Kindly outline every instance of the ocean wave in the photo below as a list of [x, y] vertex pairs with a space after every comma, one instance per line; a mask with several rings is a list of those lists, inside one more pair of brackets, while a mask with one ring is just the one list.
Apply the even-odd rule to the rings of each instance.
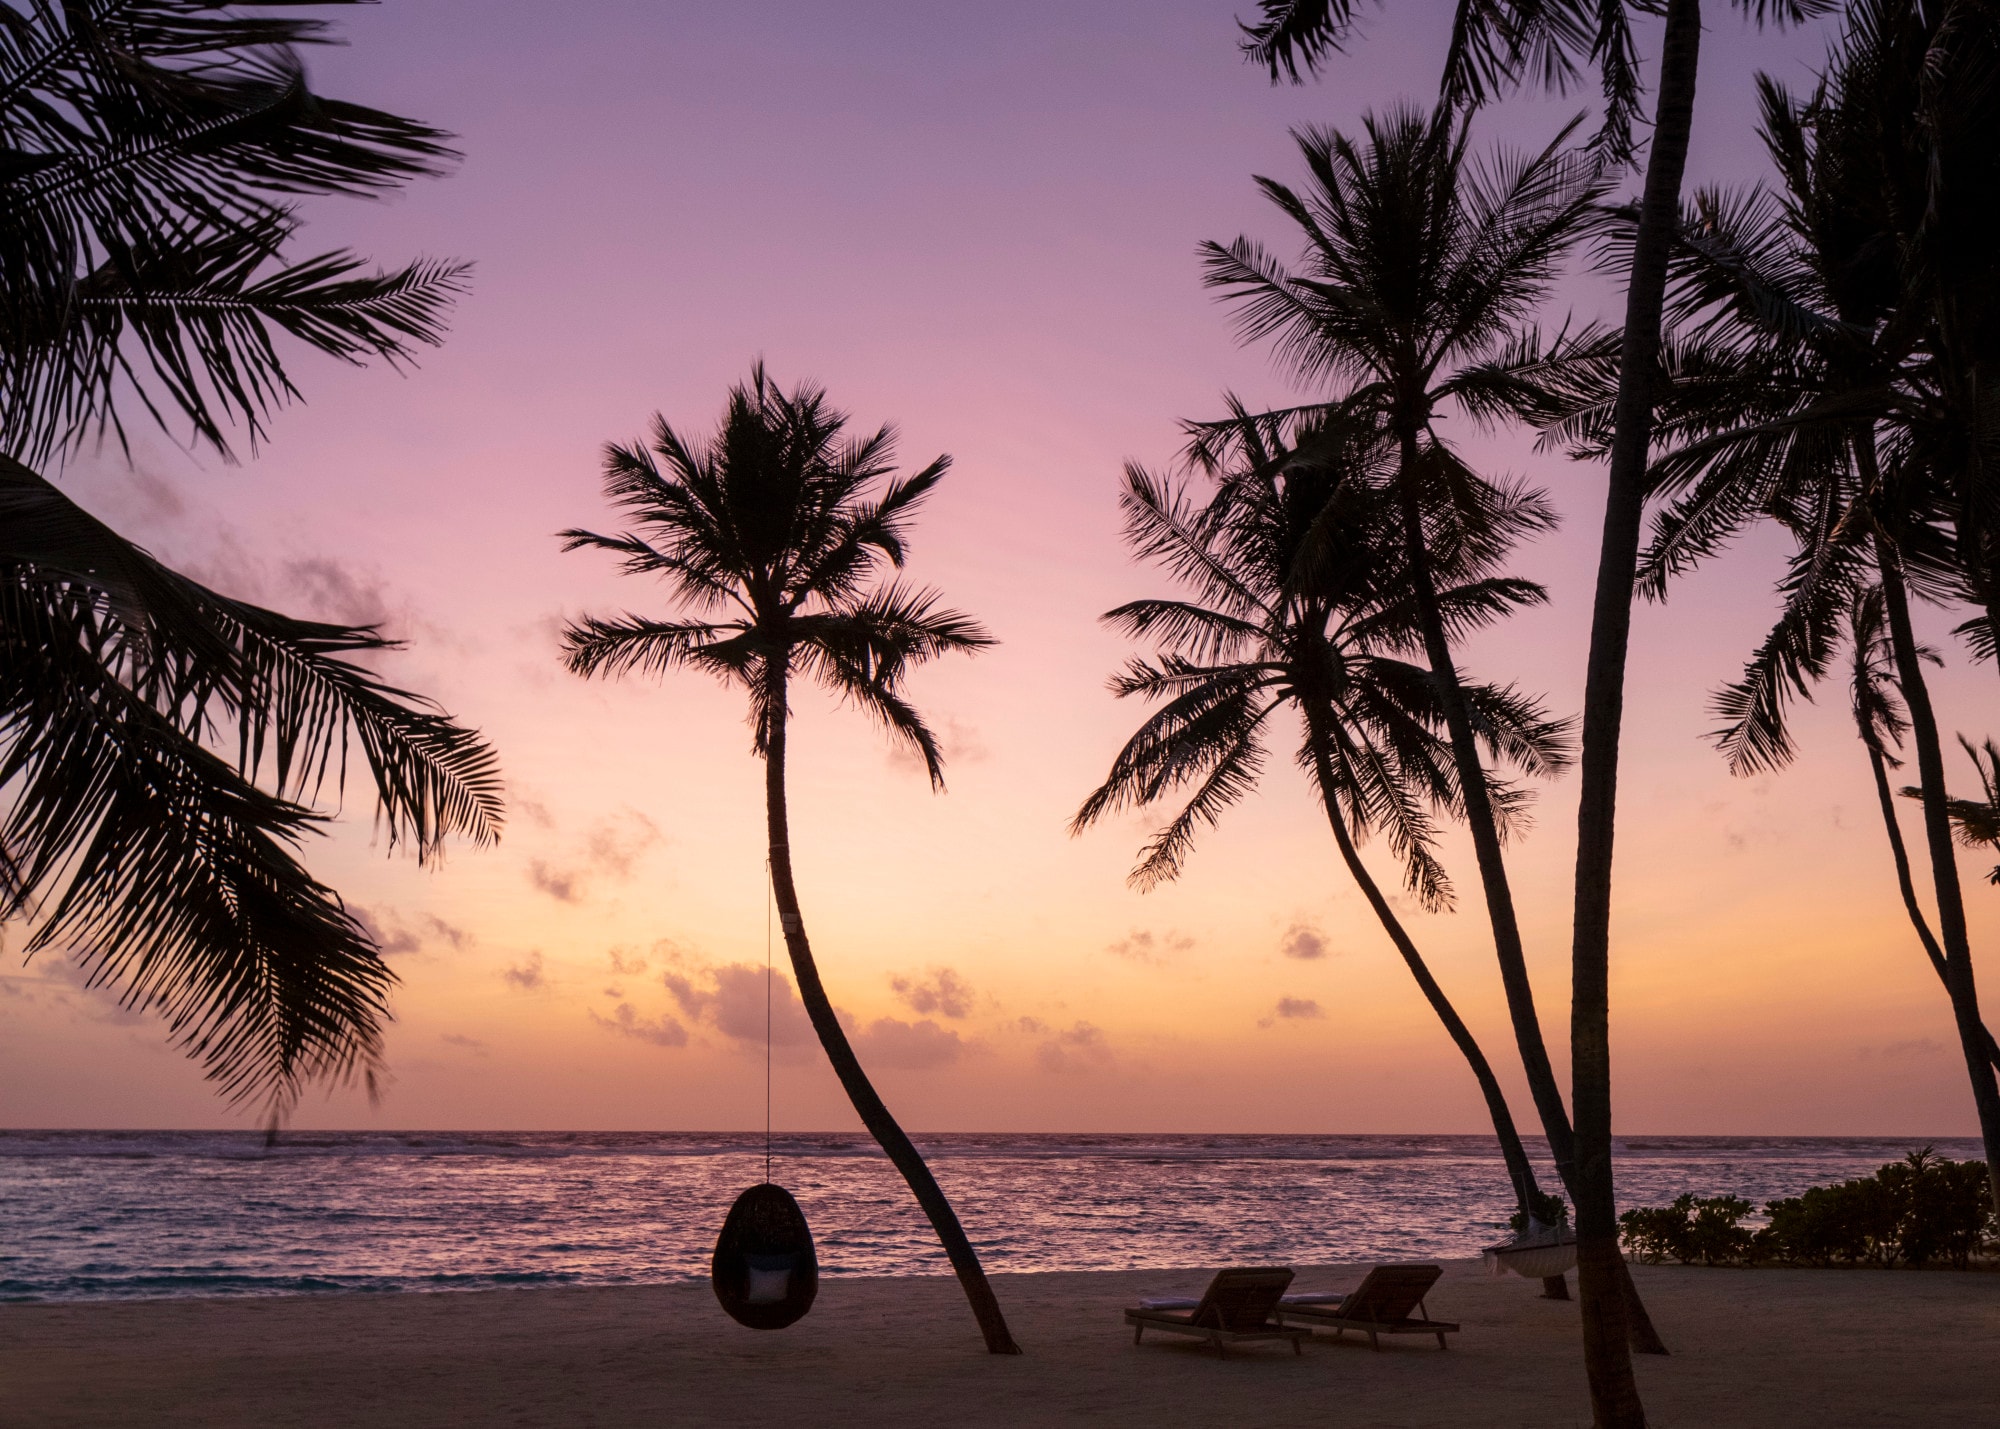
[[[307, 1132], [267, 1145], [256, 1132], [0, 1132], [0, 1300], [74, 1300], [357, 1293], [686, 1282], [705, 1278], [714, 1235], [737, 1192], [765, 1176], [762, 1134], [649, 1133]], [[1506, 1175], [1491, 1137], [978, 1133], [916, 1137], [983, 1257], [994, 1270], [1130, 1269], [1286, 1259], [1298, 1264], [1476, 1255], [1513, 1210]], [[806, 1208], [829, 1276], [948, 1273], [933, 1234], [894, 1170], [864, 1137], [835, 1131], [773, 1138], [774, 1173]], [[1761, 1201], [1874, 1169], [1928, 1139], [1642, 1136], [1621, 1143], [1618, 1186], [1625, 1204], [1658, 1204], [1685, 1189]], [[1937, 1137], [1938, 1149], [1957, 1158], [1977, 1156], [1977, 1142]], [[1557, 1184], [1540, 1145], [1530, 1144], [1548, 1185]]]

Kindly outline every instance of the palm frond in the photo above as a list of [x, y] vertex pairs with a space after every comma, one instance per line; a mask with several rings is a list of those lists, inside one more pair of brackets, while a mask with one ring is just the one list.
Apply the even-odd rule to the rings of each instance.
[[10, 20], [0, 41], [0, 111], [13, 161], [0, 167], [0, 449], [34, 462], [97, 431], [125, 435], [117, 403], [122, 391], [162, 423], [176, 417], [201, 442], [229, 455], [228, 427], [241, 421], [254, 447], [272, 410], [294, 393], [272, 340], [277, 331], [350, 362], [378, 356], [399, 363], [439, 336], [444, 309], [464, 284], [464, 265], [426, 261], [371, 276], [346, 252], [287, 262], [282, 251], [297, 227], [291, 208], [302, 196], [379, 193], [442, 170], [456, 157], [442, 132], [388, 113], [312, 94], [293, 46], [329, 40], [325, 22], [297, 17], [279, 0], [228, 8], [193, 0], [107, 0], [60, 7], [38, 1]]
[[[281, 1113], [307, 1081], [344, 1078], [377, 1065], [390, 974], [367, 936], [332, 893], [301, 868], [291, 850], [319, 821], [308, 809], [258, 789], [113, 676], [102, 657], [117, 631], [90, 619], [99, 607], [84, 597], [57, 600], [20, 581], [0, 583], [0, 605], [11, 637], [0, 670], [0, 707], [7, 711], [0, 781], [15, 793], [0, 838], [19, 857], [20, 883], [8, 911], [37, 914], [29, 952], [64, 944], [76, 948], [93, 982], [117, 987], [126, 1005], [158, 1013], [233, 1100], [262, 1094]], [[43, 889], [50, 906], [35, 908]]]
[[910, 524], [951, 466], [947, 455], [904, 477], [894, 474], [896, 431], [888, 424], [861, 436], [847, 435], [847, 419], [812, 382], [784, 390], [758, 361], [746, 382], [731, 387], [718, 431], [705, 440], [687, 437], [656, 415], [648, 443], [606, 446], [604, 494], [630, 528], [614, 536], [576, 528], [562, 532], [563, 550], [592, 549], [616, 554], [625, 573], [665, 577], [674, 600], [701, 615], [732, 609], [739, 617], [724, 622], [590, 616], [570, 623], [564, 634], [565, 663], [580, 675], [663, 674], [681, 668], [701, 669], [749, 694], [757, 754], [769, 756], [774, 722], [786, 715], [779, 693], [797, 673], [864, 709], [924, 760], [935, 788], [942, 788], [942, 756], [935, 736], [902, 690], [909, 671], [949, 653], [974, 653], [995, 643], [991, 633], [967, 614], [946, 608], [933, 591], [879, 578], [905, 563]]

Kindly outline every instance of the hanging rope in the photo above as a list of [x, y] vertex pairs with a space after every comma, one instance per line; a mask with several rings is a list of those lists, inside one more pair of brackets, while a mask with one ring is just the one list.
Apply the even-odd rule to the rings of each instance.
[[771, 860], [767, 854], [766, 1038], [766, 1077], [765, 1182], [770, 1182], [771, 1162], [772, 1102], [772, 988], [773, 966], [772, 914], [774, 905], [774, 881]]

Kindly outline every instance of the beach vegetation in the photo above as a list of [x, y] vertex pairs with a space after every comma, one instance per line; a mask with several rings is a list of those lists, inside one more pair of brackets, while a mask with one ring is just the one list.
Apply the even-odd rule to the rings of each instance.
[[1754, 1235], [1739, 1222], [1756, 1209], [1753, 1203], [1731, 1196], [1700, 1198], [1686, 1192], [1665, 1207], [1637, 1208], [1620, 1215], [1621, 1238], [1628, 1251], [1641, 1261], [1654, 1265], [1669, 1257], [1685, 1264], [1698, 1262], [1709, 1265], [1736, 1263], [1750, 1252]]
[[909, 672], [945, 655], [976, 653], [994, 642], [982, 625], [900, 578], [913, 519], [951, 465], [942, 455], [911, 475], [896, 475], [894, 428], [854, 437], [821, 388], [805, 383], [784, 392], [759, 362], [746, 383], [732, 387], [720, 428], [712, 438], [689, 437], [656, 415], [648, 443], [608, 444], [603, 463], [604, 493], [627, 527], [619, 534], [565, 530], [563, 550], [593, 549], [618, 556], [621, 573], [658, 578], [687, 620], [633, 614], [572, 620], [562, 635], [567, 667], [585, 678], [702, 672], [742, 692], [748, 702], [753, 753], [764, 762], [769, 876], [798, 993], [822, 1047], [860, 1119], [904, 1178], [944, 1247], [992, 1353], [1019, 1353], [973, 1247], [930, 1169], [874, 1089], [831, 1002], [808, 938], [794, 880], [786, 781], [792, 690], [801, 682], [813, 683], [873, 718], [891, 739], [920, 759], [934, 790], [944, 788], [939, 740], [904, 691]]
[[228, 460], [235, 440], [257, 447], [276, 408], [299, 396], [278, 341], [346, 361], [402, 364], [442, 337], [444, 315], [464, 284], [464, 265], [427, 259], [382, 272], [346, 250], [297, 255], [298, 202], [314, 195], [378, 195], [449, 164], [448, 135], [421, 123], [314, 92], [299, 47], [332, 40], [328, 24], [284, 4], [213, 5], [192, 0], [36, 0], [0, 11], [0, 255], [0, 782], [10, 797], [0, 828], [0, 916], [27, 923], [26, 953], [64, 950], [128, 1008], [157, 1014], [228, 1098], [260, 1101], [275, 1123], [308, 1083], [362, 1076], [373, 1090], [393, 973], [360, 920], [298, 860], [300, 846], [328, 822], [318, 801], [341, 794], [351, 758], [372, 788], [385, 841], [430, 863], [454, 834], [489, 843], [501, 830], [500, 784], [491, 747], [419, 695], [389, 685], [359, 661], [397, 645], [374, 626], [301, 620], [233, 598], [174, 571], [69, 499], [44, 470], [92, 441], [126, 441], [125, 411]]
[[1988, 1171], [1982, 1161], [1955, 1161], [1925, 1147], [1881, 1168], [1873, 1175], [1808, 1189], [1796, 1196], [1766, 1202], [1761, 1226], [1744, 1224], [1757, 1208], [1739, 1197], [1681, 1195], [1665, 1207], [1635, 1208], [1620, 1216], [1621, 1238], [1628, 1254], [1650, 1265], [1671, 1259], [1683, 1264], [1905, 1267], [1918, 1268], [1939, 1263], [1964, 1271], [1984, 1252], [2000, 1249], [2000, 1219], [1995, 1218], [1987, 1191]]

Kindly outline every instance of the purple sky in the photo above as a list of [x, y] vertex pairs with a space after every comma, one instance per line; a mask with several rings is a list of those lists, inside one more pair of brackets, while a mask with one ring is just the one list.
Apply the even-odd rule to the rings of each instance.
[[[77, 463], [71, 489], [125, 530], [223, 587], [307, 613], [385, 619], [413, 645], [390, 669], [497, 739], [514, 799], [502, 848], [458, 851], [434, 876], [381, 856], [360, 800], [310, 862], [382, 926], [403, 979], [390, 1049], [399, 1080], [380, 1109], [348, 1094], [301, 1109], [306, 1125], [748, 1126], [761, 1102], [761, 1055], [736, 1035], [744, 972], [764, 958], [758, 782], [736, 698], [698, 681], [587, 687], [556, 667], [553, 632], [562, 616], [658, 603], [591, 556], [558, 554], [554, 530], [608, 522], [596, 488], [600, 443], [634, 438], [655, 410], [700, 433], [759, 354], [783, 382], [814, 376], [863, 424], [897, 420], [910, 464], [949, 450], [958, 464], [917, 534], [915, 572], [995, 627], [1001, 649], [927, 674], [915, 688], [954, 753], [950, 795], [936, 799], [853, 712], [805, 701], [793, 772], [802, 890], [829, 984], [896, 1108], [923, 1127], [1479, 1130], [1472, 1082], [1334, 862], [1317, 811], [1279, 760], [1262, 795], [1209, 835], [1180, 886], [1141, 898], [1122, 884], [1144, 820], [1070, 841], [1063, 824], [1138, 717], [1101, 690], [1124, 651], [1094, 616], [1163, 582], [1129, 565], [1118, 544], [1114, 488], [1122, 460], [1170, 461], [1179, 419], [1215, 413], [1223, 389], [1274, 402], [1296, 393], [1199, 288], [1194, 244], [1248, 233], [1291, 246], [1249, 177], [1295, 174], [1288, 124], [1338, 123], [1405, 96], [1428, 102], [1450, 7], [1396, 6], [1318, 84], [1274, 89], [1236, 56], [1228, 3], [573, 5], [403, 0], [340, 17], [352, 47], [310, 57], [321, 89], [412, 113], [461, 135], [461, 170], [385, 204], [316, 204], [305, 240], [398, 262], [421, 252], [478, 262], [448, 343], [407, 378], [300, 359], [306, 405], [279, 418], [269, 450], [234, 470], [143, 439], [135, 473], [105, 459]], [[1733, 671], [1769, 619], [1775, 542], [1761, 537], [1638, 619], [1627, 746], [1615, 1011], [1622, 1125], [1644, 1131], [1960, 1132], [1972, 1123], [1945, 1002], [1901, 921], [1861, 758], [1835, 699], [1805, 718], [1807, 757], [1783, 777], [1732, 781], [1703, 741], [1706, 692]], [[43, 960], [0, 979], [0, 1075], [11, 1125], [199, 1125], [231, 1118], [150, 1024], [121, 1017]], [[1555, 600], [1474, 647], [1473, 666], [1577, 705], [1600, 476], [1504, 434], [1467, 437], [1468, 451], [1548, 485], [1568, 523], [1521, 558]], [[1740, 183], [1761, 172], [1749, 78], [1759, 66], [1803, 82], [1820, 38], [1755, 34], [1714, 7], [1691, 176]], [[1547, 792], [1538, 829], [1513, 855], [1548, 1027], [1564, 1027], [1572, 782]], [[1413, 926], [1496, 1061], [1512, 1062], [1488, 941], [1474, 911]], [[780, 1064], [779, 1119], [802, 1127], [848, 1124], [832, 1080], [802, 1046]], [[1539, 145], [1586, 97], [1517, 100], [1481, 121], [1486, 137]], [[1948, 727], [1983, 735], [1993, 672], [1954, 670], [1939, 685]], [[1583, 275], [1563, 295], [1582, 312], [1614, 312], [1612, 289]], [[1994, 894], [1973, 887], [1977, 933], [1991, 944]], [[1367, 1074], [1301, 1076], [1339, 1055]]]

